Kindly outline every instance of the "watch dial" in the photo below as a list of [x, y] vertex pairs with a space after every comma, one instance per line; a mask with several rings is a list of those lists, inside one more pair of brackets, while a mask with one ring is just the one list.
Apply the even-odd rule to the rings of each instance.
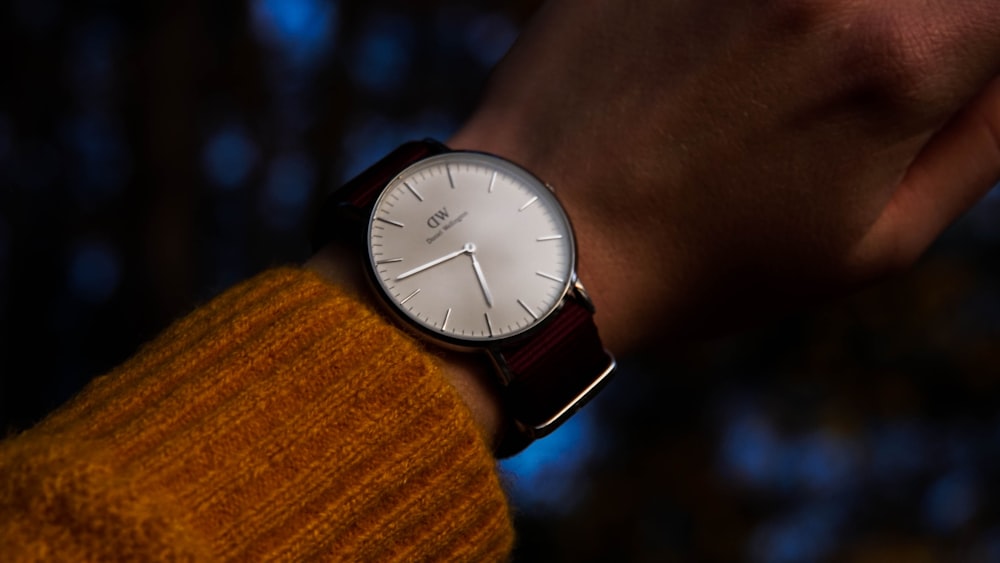
[[452, 152], [422, 160], [403, 171], [388, 185], [376, 203], [368, 226], [369, 254], [376, 281], [398, 310], [424, 329], [457, 341], [483, 341], [508, 337], [528, 330], [552, 312], [568, 289], [574, 270], [574, 240], [567, 218], [552, 193], [530, 173], [500, 158], [473, 152]]

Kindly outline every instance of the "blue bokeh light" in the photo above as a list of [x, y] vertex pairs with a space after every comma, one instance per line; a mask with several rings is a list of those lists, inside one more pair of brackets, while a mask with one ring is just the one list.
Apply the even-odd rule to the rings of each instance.
[[591, 411], [584, 409], [577, 413], [550, 435], [534, 443], [522, 453], [501, 462], [501, 468], [508, 478], [510, 490], [515, 505], [522, 509], [540, 512], [568, 512], [582, 496], [582, 490], [586, 484], [585, 467], [600, 454], [600, 433]]
[[412, 63], [415, 33], [413, 22], [407, 18], [394, 15], [380, 15], [371, 19], [359, 34], [354, 54], [349, 62], [352, 76], [356, 83], [370, 92], [385, 95], [394, 92], [406, 79]]
[[974, 477], [968, 472], [956, 470], [940, 478], [931, 485], [924, 496], [922, 510], [923, 519], [928, 528], [935, 532], [942, 534], [951, 534], [958, 531], [969, 522], [974, 515], [978, 507], [977, 498], [982, 494]]
[[262, 215], [267, 224], [276, 230], [289, 230], [301, 225], [315, 181], [315, 166], [309, 157], [301, 153], [288, 153], [276, 157], [268, 168], [267, 178], [260, 199]]
[[846, 512], [843, 506], [828, 503], [824, 504], [809, 505], [794, 513], [777, 518], [758, 527], [751, 538], [749, 545], [751, 560], [762, 563], [795, 563], [824, 560], [837, 546], [837, 540], [844, 522]]
[[101, 304], [114, 295], [120, 282], [121, 268], [118, 252], [105, 241], [93, 239], [80, 241], [73, 247], [69, 260], [69, 286], [72, 293], [78, 300], [91, 304]]
[[856, 480], [859, 463], [858, 446], [846, 438], [825, 430], [819, 430], [806, 435], [794, 441], [793, 449], [795, 458], [797, 481], [801, 489], [813, 494], [827, 495], [841, 493], [848, 489]]
[[765, 488], [773, 485], [781, 471], [780, 467], [783, 447], [782, 441], [767, 418], [757, 413], [748, 412], [734, 417], [725, 427], [721, 443], [720, 458], [723, 474], [741, 484], [755, 488]]
[[726, 411], [718, 453], [721, 476], [739, 486], [758, 491], [784, 495], [798, 495], [802, 498], [823, 497], [845, 493], [858, 485], [863, 444], [848, 437], [823, 428], [787, 435], [777, 430], [774, 420], [750, 399], [744, 399]]
[[335, 42], [339, 20], [338, 3], [331, 0], [255, 0], [251, 8], [253, 28], [259, 39], [264, 43], [276, 49], [287, 63], [296, 67], [311, 67], [323, 61], [329, 54]]
[[252, 139], [240, 125], [228, 124], [220, 128], [213, 133], [203, 147], [202, 161], [206, 172], [211, 181], [220, 188], [227, 191], [239, 188], [245, 181], [256, 163], [258, 152], [257, 148]]
[[338, 182], [342, 183], [352, 178], [404, 142], [428, 137], [443, 141], [450, 137], [457, 126], [457, 121], [452, 113], [439, 109], [431, 108], [419, 114], [414, 118], [405, 122], [395, 121], [381, 115], [372, 115], [360, 116], [348, 129], [343, 137], [341, 161], [341, 172]]
[[107, 115], [99, 112], [90, 112], [75, 117], [64, 124], [64, 138], [74, 157], [71, 166], [72, 187], [80, 203], [88, 207], [102, 204], [112, 199], [121, 192], [131, 170], [131, 156], [127, 145], [120, 130]]

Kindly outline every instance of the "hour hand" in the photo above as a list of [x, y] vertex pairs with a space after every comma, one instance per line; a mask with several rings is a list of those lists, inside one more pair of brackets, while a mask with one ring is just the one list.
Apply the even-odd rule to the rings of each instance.
[[445, 255], [403, 273], [395, 277], [396, 281], [402, 280], [417, 274], [448, 261], [463, 254], [472, 252], [474, 248], [467, 244], [462, 249]]

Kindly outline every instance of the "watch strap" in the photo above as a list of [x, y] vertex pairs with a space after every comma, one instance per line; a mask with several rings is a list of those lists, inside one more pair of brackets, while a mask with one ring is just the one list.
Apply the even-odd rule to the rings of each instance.
[[494, 359], [508, 378], [504, 391], [504, 405], [514, 427], [504, 437], [498, 451], [498, 457], [508, 457], [519, 452], [533, 441], [551, 432], [582, 406], [601, 389], [616, 368], [614, 357], [605, 350], [599, 336], [589, 303], [574, 295], [568, 295], [560, 309], [527, 339], [499, 346], [494, 352]]

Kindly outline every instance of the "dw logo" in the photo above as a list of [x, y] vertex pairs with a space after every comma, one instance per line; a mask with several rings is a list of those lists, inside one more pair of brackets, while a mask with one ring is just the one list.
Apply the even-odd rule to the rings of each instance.
[[431, 216], [427, 219], [426, 224], [431, 228], [438, 228], [444, 220], [446, 220], [449, 216], [449, 214], [446, 207], [442, 207], [441, 209], [437, 211]]

